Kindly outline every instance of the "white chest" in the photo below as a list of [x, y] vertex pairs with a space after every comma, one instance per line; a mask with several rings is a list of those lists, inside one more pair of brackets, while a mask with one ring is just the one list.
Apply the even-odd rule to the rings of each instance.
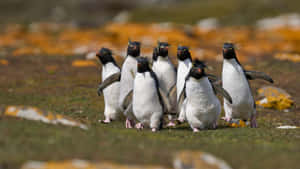
[[133, 100], [133, 109], [135, 116], [139, 119], [147, 117], [151, 114], [155, 112], [162, 112], [162, 108], [159, 99], [157, 91], [155, 84], [155, 81], [151, 76], [149, 72], [145, 72], [147, 73], [137, 73], [134, 81]]
[[177, 100], [178, 100], [182, 91], [184, 87], [185, 79], [190, 70], [190, 69], [192, 66], [192, 62], [188, 59], [187, 59], [183, 61], [179, 61], [178, 65], [177, 80], [176, 87], [177, 85]]
[[248, 104], [253, 105], [253, 99], [250, 87], [243, 70], [241, 66], [233, 59], [227, 60], [225, 59], [223, 63], [223, 67], [222, 78], [223, 88], [228, 91], [233, 100], [233, 105], [245, 105], [243, 104], [250, 105]]
[[172, 86], [176, 83], [176, 73], [173, 65], [168, 58], [166, 58], [158, 57], [157, 61], [154, 62], [152, 68], [155, 73], [156, 74], [159, 81], [160, 87], [166, 92], [168, 92]]

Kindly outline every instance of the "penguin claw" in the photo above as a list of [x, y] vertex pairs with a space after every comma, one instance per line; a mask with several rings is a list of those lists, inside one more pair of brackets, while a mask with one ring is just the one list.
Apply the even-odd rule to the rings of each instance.
[[176, 125], [174, 122], [170, 121], [167, 125], [167, 127], [175, 127]]
[[110, 119], [106, 119], [104, 120], [99, 120], [99, 122], [104, 124], [108, 124], [112, 121]]
[[230, 122], [231, 120], [231, 118], [229, 117], [222, 117], [221, 119], [227, 122]]
[[255, 115], [251, 117], [250, 124], [251, 128], [257, 128], [257, 124], [256, 117]]
[[139, 130], [142, 130], [144, 127], [142, 123], [138, 123], [134, 126]]
[[199, 129], [195, 128], [193, 128], [193, 132], [196, 133], [200, 132], [199, 131]]
[[126, 120], [125, 124], [126, 128], [133, 128], [134, 124], [132, 120], [126, 119]]
[[178, 121], [180, 123], [184, 123], [185, 120], [182, 118], [178, 118], [177, 122]]
[[215, 122], [214, 124], [213, 122], [212, 129], [215, 129], [213, 130], [217, 129], [217, 122]]

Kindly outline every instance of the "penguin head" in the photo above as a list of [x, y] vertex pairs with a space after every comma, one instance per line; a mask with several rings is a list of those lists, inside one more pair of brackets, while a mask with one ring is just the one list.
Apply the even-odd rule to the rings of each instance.
[[150, 71], [149, 62], [147, 58], [145, 57], [141, 57], [137, 58], [137, 70], [139, 73], [143, 73], [149, 71]]
[[152, 57], [153, 61], [156, 61], [158, 57], [158, 48], [156, 46], [153, 50], [153, 56]]
[[158, 42], [157, 50], [158, 54], [158, 56], [167, 57], [168, 55], [169, 44], [166, 42]]
[[182, 46], [178, 46], [177, 51], [177, 58], [182, 61], [184, 61], [184, 60], [189, 58], [190, 59], [191, 59], [191, 55], [188, 47]]
[[134, 41], [133, 42], [131, 41], [128, 42], [127, 55], [133, 56], [131, 57], [136, 57], [140, 56], [140, 46], [141, 46], [140, 42]]
[[104, 65], [110, 62], [115, 63], [115, 60], [113, 59], [111, 50], [107, 48], [101, 48], [96, 54], [96, 55], [99, 59], [103, 65]]
[[225, 59], [229, 59], [236, 58], [235, 50], [234, 45], [233, 43], [224, 43], [223, 48], [223, 58]]
[[206, 76], [205, 69], [206, 66], [204, 62], [197, 60], [195, 60], [193, 64], [193, 66], [190, 71], [189, 76], [190, 76], [196, 79], [199, 79]]

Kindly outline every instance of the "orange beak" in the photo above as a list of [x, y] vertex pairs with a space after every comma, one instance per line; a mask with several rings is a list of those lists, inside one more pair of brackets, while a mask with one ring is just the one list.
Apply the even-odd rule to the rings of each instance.
[[201, 68], [198, 68], [197, 70], [200, 74], [202, 72]]

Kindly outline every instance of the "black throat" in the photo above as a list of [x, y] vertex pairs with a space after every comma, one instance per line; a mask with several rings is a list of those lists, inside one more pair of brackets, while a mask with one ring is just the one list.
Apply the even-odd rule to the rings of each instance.
[[140, 56], [140, 42], [135, 42], [137, 41], [131, 42], [130, 40], [128, 45], [127, 52], [127, 56], [129, 55], [133, 57], [137, 57]]

